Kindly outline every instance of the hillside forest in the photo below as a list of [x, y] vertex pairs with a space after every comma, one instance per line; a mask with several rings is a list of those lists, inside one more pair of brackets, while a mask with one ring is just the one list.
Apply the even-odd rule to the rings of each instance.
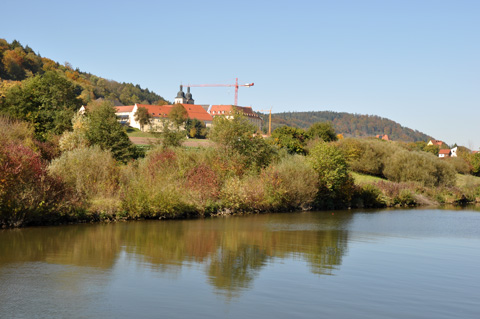
[[[287, 126], [307, 129], [313, 124], [319, 122], [328, 122], [332, 123], [334, 130], [346, 137], [370, 137], [378, 135], [388, 135], [390, 140], [403, 141], [408, 142], [427, 141], [433, 137], [418, 131], [403, 126], [391, 120], [374, 115], [368, 115], [354, 114], [342, 112], [324, 111], [313, 111], [309, 112], [294, 112], [272, 113], [272, 130], [282, 126]], [[261, 114], [265, 124], [268, 123], [268, 115]]]
[[75, 93], [77, 98], [84, 104], [88, 103], [99, 98], [114, 101], [118, 104], [131, 105], [135, 103], [160, 105], [169, 103], [164, 98], [157, 94], [132, 83], [120, 83], [115, 81], [102, 78], [89, 73], [80, 71], [78, 68], [74, 69], [68, 62], [61, 64], [34, 52], [28, 45], [24, 46], [19, 42], [15, 40], [9, 43], [4, 39], [0, 39], [0, 93], [3, 97], [6, 91], [12, 86], [16, 85], [20, 82], [35, 76], [41, 76], [50, 71], [54, 71], [58, 73], [63, 77], [69, 80], [76, 89]]

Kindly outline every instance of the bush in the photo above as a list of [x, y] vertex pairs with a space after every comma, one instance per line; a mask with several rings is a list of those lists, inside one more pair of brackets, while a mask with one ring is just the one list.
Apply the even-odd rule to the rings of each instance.
[[70, 213], [76, 209], [78, 203], [77, 199], [62, 182], [60, 179], [48, 176], [46, 164], [41, 158], [40, 154], [23, 145], [9, 142], [0, 144], [0, 225], [9, 227], [12, 226], [16, 227], [31, 224], [40, 224], [70, 217]]
[[100, 197], [113, 196], [118, 190], [118, 171], [116, 162], [110, 152], [102, 150], [99, 146], [95, 146], [87, 148], [79, 148], [72, 151], [65, 152], [58, 158], [52, 161], [48, 169], [50, 174], [62, 178], [66, 183], [74, 188], [79, 195], [88, 199], [99, 196]]
[[254, 134], [256, 127], [248, 121], [245, 117], [240, 114], [235, 114], [234, 118], [215, 117], [214, 124], [210, 132], [209, 136], [217, 145], [219, 155], [227, 162], [233, 158], [235, 162], [245, 170], [252, 169], [258, 171], [262, 168], [268, 166], [273, 160], [277, 154], [273, 146], [269, 145], [260, 135]]
[[412, 181], [421, 183], [424, 186], [431, 186], [429, 187], [444, 185], [454, 185], [456, 176], [454, 168], [448, 163], [437, 158], [432, 154], [421, 152], [410, 152], [402, 150], [395, 153], [385, 167], [384, 174], [388, 179], [397, 182], [403, 182]]
[[363, 208], [375, 208], [384, 207], [388, 204], [382, 193], [378, 187], [374, 185], [370, 184], [365, 184], [356, 186], [353, 196], [352, 201], [352, 207]]
[[285, 126], [282, 126], [275, 129], [272, 133], [271, 137], [270, 142], [278, 147], [287, 149], [288, 153], [293, 154], [307, 154], [305, 149], [308, 136], [304, 129]]
[[469, 164], [465, 159], [458, 157], [451, 157], [444, 160], [448, 161], [446, 162], [452, 165], [457, 173], [462, 174], [470, 174], [471, 170], [471, 168]]
[[314, 139], [318, 138], [324, 141], [325, 142], [337, 141], [339, 139], [338, 138], [334, 129], [331, 122], [317, 122], [313, 124], [312, 124], [308, 130], [307, 133], [309, 137], [310, 138]]
[[317, 174], [318, 182], [318, 190], [316, 202], [316, 206], [320, 208], [338, 208], [348, 206], [354, 190], [354, 180], [348, 172], [348, 168], [346, 160], [343, 154], [335, 145], [322, 142], [319, 142], [312, 150], [308, 158], [310, 163]]
[[131, 216], [135, 218], [166, 218], [179, 217], [192, 214], [196, 211], [194, 206], [189, 200], [189, 196], [185, 187], [185, 183], [182, 174], [182, 168], [179, 164], [179, 159], [185, 157], [185, 155], [179, 156], [177, 152], [182, 153], [180, 150], [165, 149], [157, 147], [148, 152], [145, 158], [138, 161], [138, 166], [129, 166], [124, 173], [128, 174], [128, 178], [122, 176], [123, 186], [122, 209], [126, 211]]
[[296, 155], [283, 158], [278, 164], [273, 164], [266, 169], [263, 175], [263, 179], [266, 187], [266, 201], [272, 204], [272, 209], [281, 210], [292, 210], [299, 209], [306, 210], [311, 208], [314, 202], [318, 188], [318, 180], [314, 171], [303, 156]]
[[348, 138], [339, 141], [337, 144], [344, 154], [350, 167], [353, 171], [374, 176], [383, 177], [383, 170], [391, 155], [400, 149], [399, 147], [392, 143], [375, 139], [359, 139]]

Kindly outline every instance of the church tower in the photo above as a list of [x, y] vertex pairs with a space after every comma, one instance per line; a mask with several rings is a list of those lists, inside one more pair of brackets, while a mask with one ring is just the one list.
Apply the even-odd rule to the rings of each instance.
[[187, 87], [186, 100], [186, 104], [194, 104], [194, 100], [190, 91], [190, 87]]
[[178, 92], [176, 97], [174, 101], [175, 104], [186, 104], [187, 101], [185, 95], [183, 91], [183, 85], [180, 85], [180, 91]]

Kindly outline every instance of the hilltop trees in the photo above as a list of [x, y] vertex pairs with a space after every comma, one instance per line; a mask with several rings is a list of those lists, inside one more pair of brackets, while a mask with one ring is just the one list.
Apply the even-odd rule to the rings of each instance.
[[[22, 46], [19, 42], [15, 40], [9, 43], [4, 39], [0, 39], [0, 80], [9, 81], [23, 81], [33, 76], [41, 75], [46, 72], [50, 71], [54, 71], [63, 77], [69, 80], [79, 88], [78, 96], [86, 103], [101, 98], [111, 101], [116, 101], [126, 105], [137, 103], [148, 104], [156, 104], [161, 105], [167, 103], [165, 99], [147, 89], [143, 89], [138, 85], [134, 85], [130, 83], [119, 83], [115, 81], [103, 79], [91, 74], [75, 69], [67, 62], [63, 65], [37, 54], [28, 46]], [[0, 84], [0, 97], [4, 94]]]

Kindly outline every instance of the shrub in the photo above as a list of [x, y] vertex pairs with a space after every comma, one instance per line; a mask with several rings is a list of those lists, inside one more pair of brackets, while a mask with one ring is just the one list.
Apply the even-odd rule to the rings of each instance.
[[452, 165], [457, 173], [462, 174], [470, 174], [471, 170], [471, 168], [468, 162], [464, 159], [460, 157], [451, 157], [446, 159], [446, 161]]
[[0, 225], [16, 227], [29, 224], [40, 224], [47, 221], [51, 222], [68, 216], [76, 208], [78, 201], [60, 179], [48, 176], [47, 172], [46, 163], [41, 159], [40, 154], [25, 146], [20, 144], [14, 144], [10, 142], [6, 144], [0, 143]]
[[58, 158], [52, 161], [48, 168], [50, 174], [63, 180], [76, 191], [78, 195], [88, 201], [91, 201], [100, 198], [108, 198], [115, 197], [119, 189], [118, 182], [118, 171], [117, 164], [112, 155], [109, 151], [101, 150], [99, 146], [85, 148], [80, 148], [65, 152]]
[[307, 133], [303, 129], [285, 126], [282, 126], [275, 129], [272, 133], [271, 138], [269, 141], [278, 147], [287, 149], [288, 153], [293, 154], [306, 154], [305, 148], [308, 137]]
[[372, 208], [385, 207], [387, 203], [382, 193], [378, 187], [374, 185], [370, 184], [362, 184], [364, 185], [359, 185], [355, 187], [355, 189], [352, 200], [352, 207], [365, 208]]
[[359, 139], [348, 138], [339, 141], [337, 144], [344, 154], [350, 167], [353, 171], [374, 176], [383, 177], [383, 170], [391, 155], [400, 149], [400, 147], [392, 143], [375, 139]]
[[243, 116], [237, 114], [231, 119], [217, 116], [214, 120], [214, 125], [208, 136], [217, 144], [219, 155], [226, 161], [230, 161], [232, 157], [237, 161], [239, 165], [247, 169], [259, 170], [264, 167], [268, 166], [277, 155], [275, 149], [264, 140], [260, 135], [254, 134], [256, 128]]
[[317, 174], [318, 182], [318, 189], [316, 205], [321, 208], [337, 208], [347, 206], [353, 193], [354, 182], [352, 177], [348, 172], [348, 166], [344, 155], [335, 145], [322, 142], [319, 142], [312, 150], [308, 158], [310, 163]]
[[307, 133], [309, 137], [310, 138], [314, 139], [318, 138], [324, 141], [325, 142], [337, 141], [339, 139], [338, 138], [334, 129], [331, 122], [317, 122], [313, 124], [312, 124], [308, 130]]
[[295, 155], [284, 158], [277, 164], [270, 165], [265, 171], [262, 178], [265, 184], [266, 192], [266, 201], [272, 204], [272, 209], [280, 210], [310, 209], [313, 204], [318, 188], [318, 180], [314, 171], [303, 156]]
[[128, 177], [122, 177], [123, 184], [122, 191], [122, 209], [135, 218], [164, 218], [179, 217], [195, 213], [195, 207], [189, 200], [184, 180], [181, 175], [181, 170], [179, 164], [179, 157], [177, 153], [182, 151], [158, 147], [148, 152], [145, 158], [138, 161], [138, 166], [130, 166], [123, 172]]
[[267, 206], [265, 202], [264, 185], [263, 181], [254, 176], [246, 176], [242, 177], [234, 176], [225, 181], [220, 193], [221, 203], [221, 207], [231, 213], [246, 212], [259, 212], [267, 210]]
[[384, 175], [390, 180], [397, 182], [403, 182], [412, 181], [419, 182], [425, 186], [453, 185], [455, 182], [455, 169], [448, 163], [443, 161], [428, 153], [422, 152], [410, 152], [402, 150], [397, 152], [392, 156], [390, 161], [386, 165], [384, 171]]

